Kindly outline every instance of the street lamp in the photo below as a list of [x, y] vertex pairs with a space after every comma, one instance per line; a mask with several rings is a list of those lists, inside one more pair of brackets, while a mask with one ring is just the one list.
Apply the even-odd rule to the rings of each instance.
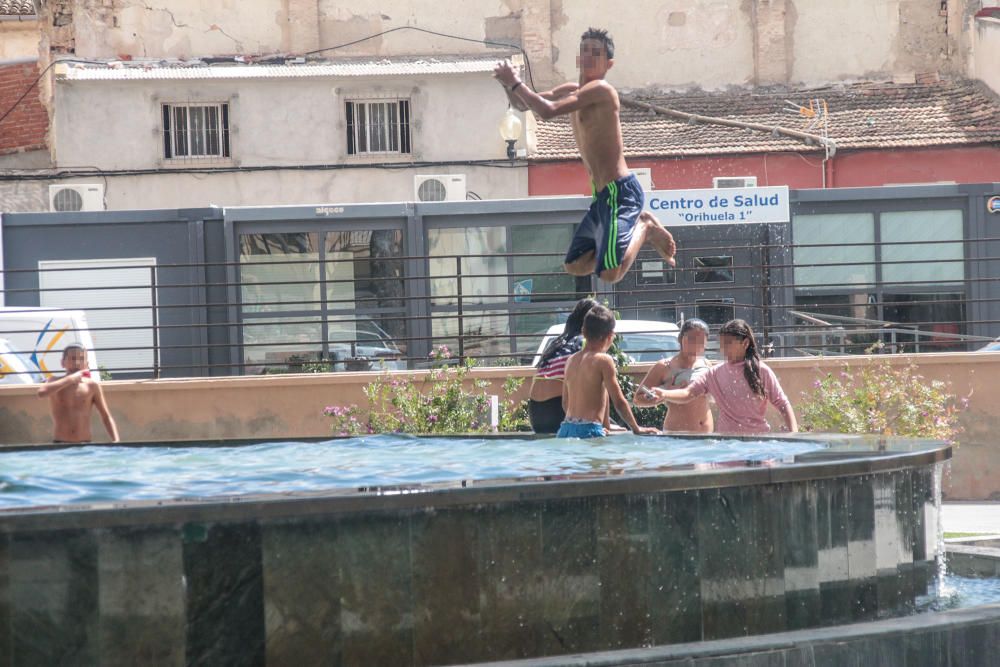
[[507, 158], [513, 161], [517, 155], [515, 147], [516, 142], [520, 138], [522, 129], [522, 122], [512, 108], [509, 106], [499, 125], [499, 131], [502, 138], [506, 141], [507, 147]]

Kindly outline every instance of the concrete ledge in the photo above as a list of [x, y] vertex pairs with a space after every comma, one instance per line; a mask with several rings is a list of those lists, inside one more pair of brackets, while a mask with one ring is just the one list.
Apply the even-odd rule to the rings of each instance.
[[764, 667], [774, 665], [789, 667], [841, 667], [845, 665], [882, 665], [896, 667], [939, 667], [943, 665], [977, 667], [996, 663], [996, 650], [1000, 636], [1000, 604], [996, 604], [878, 621], [731, 639], [626, 650], [478, 664], [496, 667], [652, 667]]

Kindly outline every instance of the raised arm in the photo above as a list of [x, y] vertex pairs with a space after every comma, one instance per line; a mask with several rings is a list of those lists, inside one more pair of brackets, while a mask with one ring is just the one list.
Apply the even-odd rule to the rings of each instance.
[[67, 375], [57, 380], [50, 380], [42, 384], [37, 392], [38, 398], [44, 398], [70, 387], [78, 385], [83, 379], [85, 371], [81, 370]]
[[[509, 61], [504, 61], [495, 67], [494, 76], [507, 90], [508, 96], [514, 106], [520, 109], [529, 109], [537, 115], [544, 119], [566, 114], [594, 104], [614, 101], [616, 97], [614, 89], [607, 83], [602, 80], [592, 81], [581, 87], [572, 88], [573, 84], [560, 86], [550, 92], [554, 99], [550, 99], [531, 90], [520, 78]], [[517, 102], [523, 103], [524, 107], [518, 106]]]

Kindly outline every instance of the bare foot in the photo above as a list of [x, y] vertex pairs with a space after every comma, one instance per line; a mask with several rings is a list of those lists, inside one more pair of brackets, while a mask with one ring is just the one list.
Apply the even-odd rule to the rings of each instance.
[[648, 226], [647, 237], [648, 241], [667, 263], [671, 267], [675, 266], [676, 243], [671, 233], [659, 222], [657, 218], [647, 212], [643, 212], [640, 217], [645, 221]]

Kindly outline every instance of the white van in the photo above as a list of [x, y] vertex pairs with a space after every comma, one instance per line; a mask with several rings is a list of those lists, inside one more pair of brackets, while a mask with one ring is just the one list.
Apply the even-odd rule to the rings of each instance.
[[[14, 306], [0, 307], [0, 337], [9, 341], [10, 345], [21, 353], [20, 357], [28, 362], [28, 368], [41, 374], [44, 379], [62, 373], [62, 353], [64, 348], [71, 343], [83, 345], [87, 351], [89, 368], [96, 372], [98, 365], [93, 343], [84, 311]], [[93, 379], [98, 380], [99, 373], [94, 372]]]
[[0, 386], [42, 383], [44, 379], [41, 374], [32, 368], [25, 355], [18, 350], [6, 339], [0, 338]]
[[[676, 324], [664, 322], [643, 320], [618, 320], [615, 324], [615, 333], [619, 335], [620, 350], [629, 357], [631, 363], [642, 362], [654, 362], [674, 354], [681, 349], [678, 338], [679, 328]], [[549, 343], [563, 332], [566, 324], [558, 324], [550, 327], [543, 338], [532, 362], [532, 366], [537, 366], [545, 349]]]

